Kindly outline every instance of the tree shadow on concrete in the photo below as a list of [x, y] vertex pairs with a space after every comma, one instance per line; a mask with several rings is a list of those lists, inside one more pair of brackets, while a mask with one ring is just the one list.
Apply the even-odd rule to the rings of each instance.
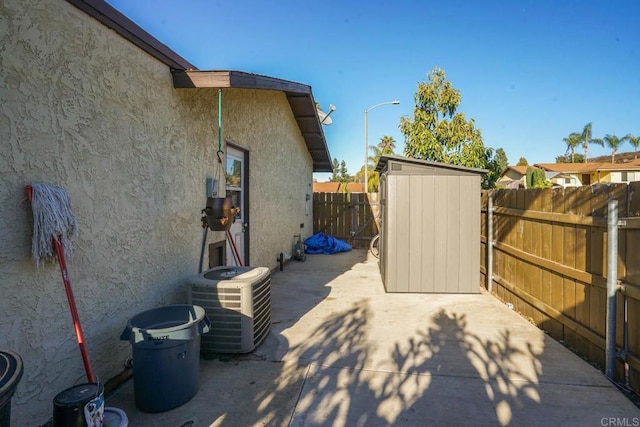
[[[401, 343], [389, 336], [386, 344], [369, 340], [372, 310], [367, 300], [362, 300], [349, 308], [335, 313], [316, 328], [309, 331], [308, 340], [291, 348], [282, 362], [282, 368], [271, 386], [255, 394], [253, 401], [245, 407], [244, 420], [250, 424], [265, 422], [270, 425], [319, 425], [372, 426], [405, 423], [412, 425], [428, 425], [446, 422], [452, 424], [463, 422], [478, 425], [506, 425], [518, 419], [520, 410], [539, 405], [542, 399], [537, 386], [542, 369], [538, 359], [542, 350], [535, 351], [529, 343], [515, 343], [508, 330], [502, 330], [495, 337], [485, 338], [473, 334], [468, 330], [465, 316], [441, 310], [425, 322], [429, 325]], [[295, 401], [283, 406], [277, 395], [293, 388], [300, 391]]]

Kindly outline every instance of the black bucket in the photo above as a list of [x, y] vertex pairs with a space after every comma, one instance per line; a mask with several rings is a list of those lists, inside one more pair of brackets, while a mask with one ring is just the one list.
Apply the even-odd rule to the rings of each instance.
[[104, 389], [102, 384], [90, 383], [83, 383], [67, 389], [55, 396], [54, 403], [53, 427], [87, 427], [96, 425], [101, 426], [104, 418]]
[[9, 350], [0, 349], [0, 426], [11, 426], [11, 400], [23, 373], [23, 365], [22, 360], [19, 355]]

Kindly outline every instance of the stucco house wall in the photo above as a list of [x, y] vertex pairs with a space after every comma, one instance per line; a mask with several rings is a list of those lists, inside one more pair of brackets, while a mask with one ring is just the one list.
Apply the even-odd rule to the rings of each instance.
[[[291, 253], [293, 236], [300, 233], [305, 237], [309, 237], [313, 231], [311, 203], [313, 166], [312, 161], [290, 109], [286, 97], [282, 92], [261, 90], [232, 89], [223, 91], [223, 135], [226, 142], [249, 149], [249, 206], [250, 260], [252, 265], [274, 267], [280, 252]], [[197, 89], [205, 92], [211, 89]]]
[[[185, 279], [197, 272], [202, 232], [200, 221], [206, 178], [215, 175], [217, 143], [217, 101], [213, 90], [174, 90], [169, 68], [84, 13], [61, 0], [5, 0], [0, 7], [0, 58], [4, 75], [0, 80], [0, 233], [0, 281], [3, 295], [0, 299], [0, 347], [16, 351], [24, 359], [24, 374], [13, 400], [13, 420], [16, 425], [42, 425], [49, 419], [55, 394], [86, 380], [57, 264], [36, 268], [30, 257], [32, 221], [24, 186], [37, 181], [59, 185], [70, 191], [79, 228], [74, 258], [68, 261], [69, 273], [93, 369], [102, 383], [122, 372], [124, 360], [130, 355], [130, 343], [118, 340], [128, 318], [143, 310], [166, 304], [186, 302]], [[310, 235], [312, 221], [304, 206], [305, 193], [311, 193], [312, 164], [283, 94], [277, 91], [223, 90], [224, 138], [250, 150], [252, 264], [276, 267], [276, 253], [290, 250], [291, 238], [304, 222], [303, 234]], [[209, 233], [209, 241], [220, 240], [220, 233]]]
[[[613, 171], [608, 174], [610, 182], [615, 183], [624, 183], [636, 181], [640, 180], [640, 172], [636, 171]], [[624, 176], [625, 180], [623, 177], [623, 172], [627, 176]]]
[[580, 175], [565, 173], [567, 174], [562, 174], [554, 176], [550, 181], [554, 184], [556, 184], [566, 188], [571, 187], [575, 187], [582, 186], [581, 179]]

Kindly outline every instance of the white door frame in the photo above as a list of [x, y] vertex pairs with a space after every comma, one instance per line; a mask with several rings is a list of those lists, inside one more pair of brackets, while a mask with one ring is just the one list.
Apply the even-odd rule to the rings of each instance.
[[[249, 265], [249, 232], [248, 227], [249, 223], [248, 218], [248, 151], [227, 144], [225, 171], [226, 178], [225, 189], [227, 193], [227, 197], [232, 197], [233, 204], [240, 207], [240, 212], [237, 216], [229, 231], [230, 236], [233, 238], [236, 248], [239, 254], [242, 265]], [[227, 240], [226, 249], [226, 257], [227, 265], [236, 266], [235, 256], [232, 252], [231, 244]], [[239, 182], [231, 182], [233, 176], [238, 176], [239, 172]]]

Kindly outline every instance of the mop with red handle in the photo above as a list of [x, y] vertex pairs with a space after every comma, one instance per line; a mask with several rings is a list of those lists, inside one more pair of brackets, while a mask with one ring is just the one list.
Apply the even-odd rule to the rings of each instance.
[[67, 191], [60, 187], [47, 184], [35, 184], [26, 186], [27, 195], [31, 204], [33, 213], [34, 229], [32, 241], [32, 256], [39, 267], [43, 261], [49, 260], [53, 261], [54, 253], [57, 258], [60, 269], [77, 339], [88, 381], [92, 384], [96, 382], [91, 366], [72, 290], [66, 265], [65, 258], [72, 256], [72, 239], [77, 236], [77, 223], [75, 215], [71, 208], [71, 198]]

